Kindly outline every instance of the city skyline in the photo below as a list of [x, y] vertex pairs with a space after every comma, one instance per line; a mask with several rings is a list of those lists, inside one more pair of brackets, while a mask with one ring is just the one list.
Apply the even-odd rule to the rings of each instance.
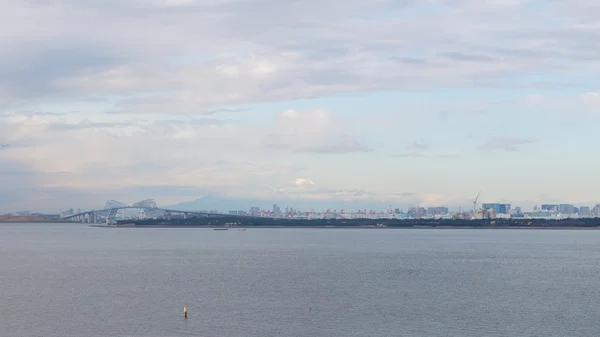
[[342, 205], [322, 205], [322, 207], [315, 207], [303, 205], [274, 203], [265, 207], [266, 202], [248, 201], [241, 201], [245, 204], [232, 205], [223, 200], [208, 200], [204, 198], [172, 205], [159, 206], [154, 199], [145, 199], [131, 204], [109, 199], [103, 207], [84, 208], [78, 207], [64, 208], [59, 211], [49, 212], [38, 212], [34, 210], [23, 210], [7, 212], [7, 214], [18, 214], [22, 215], [33, 214], [76, 214], [94, 211], [108, 210], [112, 208], [141, 209], [158, 209], [186, 212], [216, 213], [227, 214], [272, 216], [294, 213], [301, 215], [306, 213], [321, 214], [325, 213], [340, 214], [409, 214], [422, 216], [439, 215], [447, 215], [459, 213], [468, 213], [474, 215], [481, 211], [488, 211], [493, 210], [494, 214], [507, 215], [514, 217], [521, 217], [525, 215], [530, 217], [554, 215], [600, 216], [600, 203], [589, 205], [567, 204], [548, 204], [534, 205], [531, 210], [509, 203], [492, 203], [488, 202], [476, 203], [471, 206], [458, 205], [432, 206], [424, 207], [420, 205], [401, 206], [395, 205], [372, 205], [363, 208], [348, 204]]
[[595, 128], [600, 121], [600, 84], [597, 77], [600, 28], [595, 19], [600, 7], [593, 1], [412, 1], [400, 4], [392, 1], [336, 0], [291, 2], [270, 0], [243, 1], [125, 0], [98, 3], [62, 0], [46, 3], [17, 0], [0, 4], [0, 11], [8, 14], [0, 23], [7, 34], [0, 36], [5, 51], [0, 60], [0, 213], [21, 210], [57, 211], [71, 205], [92, 208], [108, 199], [139, 200], [151, 195], [161, 204], [172, 205], [209, 195], [228, 200], [286, 201], [311, 205], [376, 204], [468, 207], [482, 188], [482, 202], [507, 202], [527, 209], [546, 203], [594, 206], [600, 198], [595, 174], [600, 168], [594, 147], [600, 137]]

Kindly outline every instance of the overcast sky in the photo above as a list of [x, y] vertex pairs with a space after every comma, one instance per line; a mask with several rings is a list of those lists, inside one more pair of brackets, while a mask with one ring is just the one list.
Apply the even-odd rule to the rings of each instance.
[[467, 205], [482, 188], [482, 201], [507, 201], [525, 206], [543, 202], [600, 203], [598, 172], [600, 167], [597, 145], [600, 141], [600, 2], [591, 0], [208, 0], [0, 0], [0, 143], [11, 145], [0, 149], [0, 211], [66, 209], [72, 207], [101, 207], [108, 198], [129, 203], [152, 197], [162, 206], [211, 194], [224, 197], [315, 200], [316, 207], [332, 199], [386, 200], [395, 205]]

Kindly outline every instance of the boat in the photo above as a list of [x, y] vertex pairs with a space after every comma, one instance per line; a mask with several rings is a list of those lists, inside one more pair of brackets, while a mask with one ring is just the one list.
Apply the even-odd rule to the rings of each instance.
[[228, 228], [215, 228], [212, 230], [228, 230]]

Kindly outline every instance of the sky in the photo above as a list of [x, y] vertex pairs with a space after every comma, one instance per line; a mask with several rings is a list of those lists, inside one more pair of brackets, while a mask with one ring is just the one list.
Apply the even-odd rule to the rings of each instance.
[[600, 2], [589, 0], [288, 0], [0, 0], [0, 144], [10, 145], [0, 148], [0, 212], [24, 210], [55, 211], [72, 207], [100, 208], [111, 198], [128, 204], [151, 197], [160, 205], [171, 205], [209, 195], [225, 198], [302, 201], [323, 209], [335, 201], [382, 202], [398, 207], [419, 206], [469, 206], [480, 190], [482, 202], [507, 202], [526, 208], [536, 204], [560, 202], [592, 205], [600, 201], [598, 180], [600, 127]]

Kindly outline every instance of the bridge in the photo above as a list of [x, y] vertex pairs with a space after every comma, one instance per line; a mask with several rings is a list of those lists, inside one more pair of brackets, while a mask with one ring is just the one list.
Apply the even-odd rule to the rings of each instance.
[[107, 201], [103, 209], [85, 211], [72, 214], [61, 214], [61, 219], [67, 221], [87, 223], [102, 223], [115, 224], [117, 215], [121, 210], [124, 214], [127, 210], [133, 210], [138, 209], [142, 211], [135, 217], [138, 219], [164, 219], [169, 220], [174, 217], [179, 217], [183, 218], [192, 217], [200, 217], [223, 216], [219, 213], [188, 211], [174, 210], [159, 208], [154, 199], [147, 199], [137, 202], [130, 206], [124, 203], [114, 200]]

